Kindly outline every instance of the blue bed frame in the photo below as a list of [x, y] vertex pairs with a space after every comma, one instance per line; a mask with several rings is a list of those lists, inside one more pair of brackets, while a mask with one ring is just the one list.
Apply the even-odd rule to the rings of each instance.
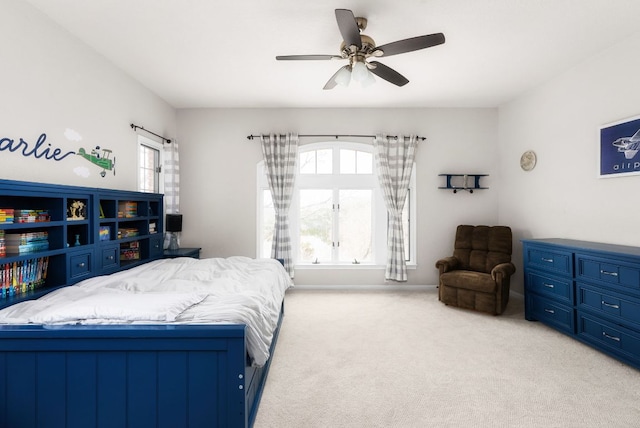
[[[244, 325], [206, 325], [130, 326], [0, 326], [0, 428], [63, 427], [67, 428], [112, 427], [117, 428], [176, 427], [252, 427], [272, 358], [261, 368], [251, 367], [247, 358]], [[282, 311], [271, 347], [273, 354], [283, 316]]]

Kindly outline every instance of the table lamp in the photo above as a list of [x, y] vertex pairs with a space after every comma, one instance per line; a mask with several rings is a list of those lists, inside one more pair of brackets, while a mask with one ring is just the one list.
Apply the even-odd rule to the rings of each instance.
[[171, 234], [170, 239], [170, 243], [168, 249], [174, 251], [179, 249], [178, 239], [176, 233], [182, 231], [182, 214], [166, 214], [166, 231]]

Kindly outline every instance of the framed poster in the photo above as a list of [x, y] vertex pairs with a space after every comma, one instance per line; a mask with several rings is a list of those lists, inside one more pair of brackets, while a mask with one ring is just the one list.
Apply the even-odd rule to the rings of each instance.
[[615, 177], [640, 174], [640, 136], [640, 116], [638, 116], [605, 125], [600, 128], [599, 143], [599, 178]]

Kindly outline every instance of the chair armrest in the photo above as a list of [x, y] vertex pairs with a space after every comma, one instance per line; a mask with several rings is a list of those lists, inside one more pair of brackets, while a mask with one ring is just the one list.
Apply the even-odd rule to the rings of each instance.
[[439, 269], [440, 275], [444, 273], [449, 271], [454, 270], [458, 267], [459, 263], [459, 259], [453, 256], [452, 256], [437, 260], [435, 267]]
[[516, 270], [514, 264], [509, 262], [510, 263], [502, 263], [497, 265], [492, 269], [491, 273], [492, 279], [497, 281], [499, 275], [501, 278], [507, 278], [514, 274]]

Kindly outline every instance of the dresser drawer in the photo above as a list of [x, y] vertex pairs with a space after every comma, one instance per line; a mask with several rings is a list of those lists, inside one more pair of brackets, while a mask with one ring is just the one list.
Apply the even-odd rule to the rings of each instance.
[[574, 312], [573, 308], [556, 301], [548, 299], [532, 293], [527, 295], [529, 312], [528, 317], [536, 319], [557, 329], [571, 334], [575, 334]]
[[586, 255], [576, 254], [576, 277], [585, 280], [594, 280], [603, 283], [622, 286], [636, 291], [640, 294], [640, 266], [637, 264], [627, 264], [623, 262], [590, 256]]
[[633, 323], [636, 327], [640, 329], [640, 300], [614, 292], [583, 284], [577, 284], [578, 290], [578, 296], [577, 300], [578, 308], [604, 315], [614, 322], [619, 323]]
[[530, 267], [564, 276], [573, 276], [573, 262], [572, 253], [543, 247], [531, 246], [525, 246], [524, 262], [526, 267]]
[[92, 272], [93, 252], [89, 251], [84, 252], [79, 252], [69, 253], [68, 258], [68, 269], [70, 282], [76, 282], [89, 276]]
[[543, 275], [536, 272], [528, 272], [526, 284], [528, 292], [533, 292], [544, 295], [552, 299], [558, 300], [569, 305], [573, 305], [574, 301], [573, 294], [573, 284], [572, 280], [553, 277], [554, 276]]
[[628, 361], [637, 366], [640, 361], [640, 334], [636, 332], [606, 321], [578, 310], [578, 336], [582, 339], [602, 349], [606, 352], [612, 353]]
[[101, 273], [115, 269], [119, 268], [119, 245], [111, 245], [100, 248], [98, 251], [100, 259], [99, 260], [99, 268], [101, 271]]

